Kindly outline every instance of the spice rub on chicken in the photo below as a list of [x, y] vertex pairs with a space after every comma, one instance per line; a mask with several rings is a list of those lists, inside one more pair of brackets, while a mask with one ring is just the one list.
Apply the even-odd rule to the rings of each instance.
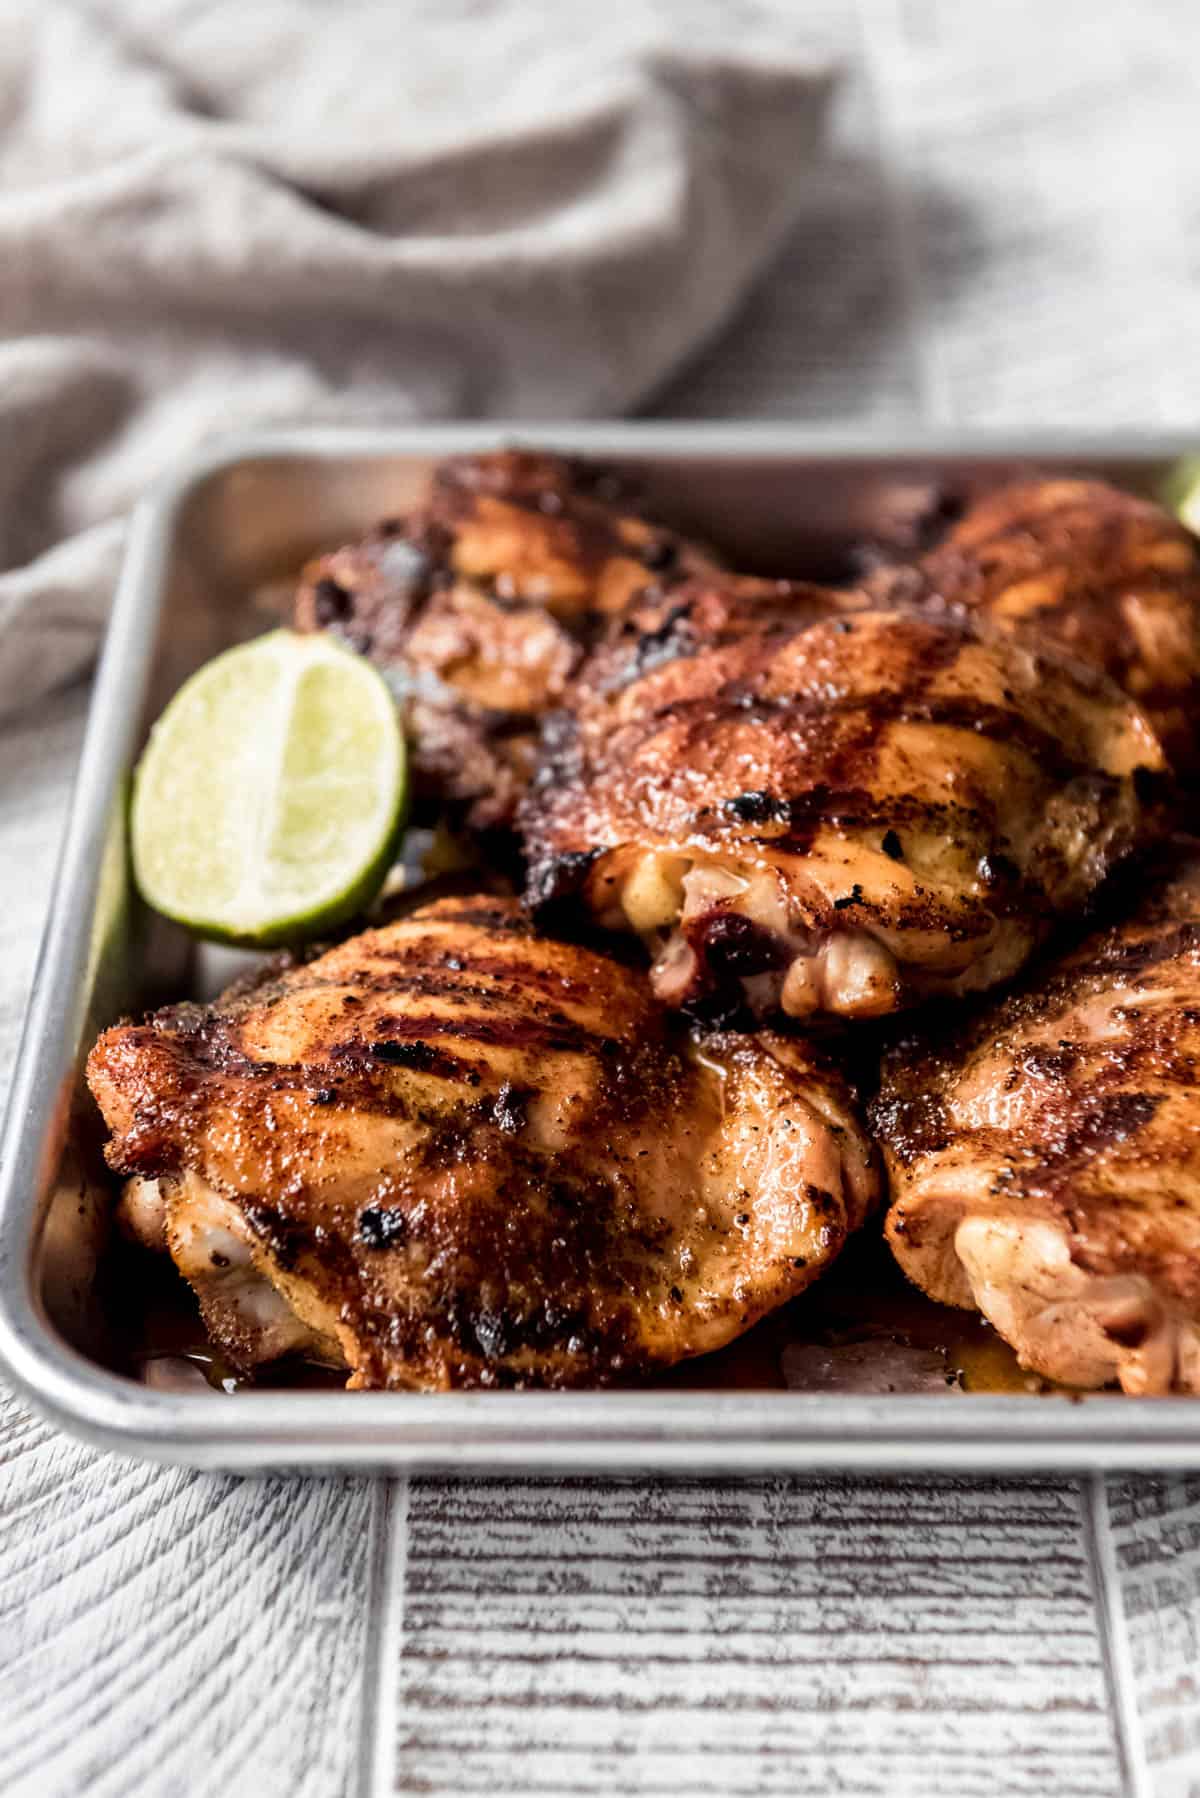
[[558, 1386], [612, 1382], [717, 1348], [811, 1283], [877, 1198], [875, 1161], [845, 1082], [819, 1051], [794, 1036], [687, 1034], [653, 1002], [644, 974], [607, 954], [538, 938], [515, 900], [472, 897], [438, 901], [256, 989], [208, 1006], [183, 1005], [105, 1032], [91, 1053], [87, 1077], [112, 1134], [108, 1160], [126, 1177], [125, 1224], [151, 1246], [165, 1245], [196, 1291], [211, 1337], [243, 1367], [296, 1351], [348, 1366], [353, 1387]]
[[884, 567], [866, 583], [877, 598], [893, 603], [936, 605], [1056, 644], [1107, 673], [1145, 709], [1175, 770], [1193, 779], [1200, 771], [1200, 543], [1161, 506], [1096, 480], [1051, 478], [1007, 485], [974, 502], [938, 545], [912, 567]]
[[950, 616], [861, 609], [861, 597], [793, 587], [772, 598], [755, 582], [742, 604], [736, 584], [696, 583], [634, 607], [625, 627], [587, 660], [563, 710], [545, 725], [539, 770], [518, 814], [529, 866], [527, 898], [545, 916], [589, 915], [607, 927], [635, 930], [653, 952], [652, 984], [660, 999], [712, 1019], [833, 1013], [852, 1018], [875, 1017], [926, 999], [984, 989], [1012, 975], [1059, 916], [1079, 908], [1116, 862], [1150, 831], [1162, 751], [1144, 717], [1109, 681], [1059, 654]]
[[1200, 1392], [1200, 843], [1180, 843], [1137, 883], [1147, 895], [1123, 920], [1109, 925], [952, 1030], [929, 1031], [893, 1049], [872, 1118], [886, 1152], [893, 1198], [886, 1235], [908, 1277], [936, 1300], [981, 1310], [1030, 1368], [1048, 1377], [1087, 1388], [1117, 1380], [1128, 1393]]
[[622, 507], [611, 480], [550, 454], [510, 451], [451, 458], [436, 466], [425, 501], [409, 517], [385, 523], [365, 539], [321, 557], [304, 569], [293, 616], [299, 630], [328, 629], [386, 670], [405, 712], [417, 804], [443, 808], [470, 830], [506, 827], [531, 769], [537, 722], [561, 700], [583, 649], [604, 622], [647, 585], [667, 586], [686, 573], [715, 566], [702, 550]]

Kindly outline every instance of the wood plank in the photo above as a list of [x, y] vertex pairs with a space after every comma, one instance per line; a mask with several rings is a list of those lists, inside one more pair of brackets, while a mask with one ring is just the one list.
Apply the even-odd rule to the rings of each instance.
[[[232, 1480], [162, 1469], [97, 1454], [42, 1425], [13, 1396], [0, 1395], [0, 1791], [69, 1798], [85, 1789], [101, 1798], [213, 1797], [244, 1791], [258, 1798], [331, 1798], [356, 1791], [370, 1717], [364, 1679], [373, 1606], [375, 1539], [385, 1488], [366, 1481]], [[0, 831], [4, 866], [21, 869], [0, 910], [0, 1091], [6, 1086], [82, 730], [85, 693], [60, 696], [4, 730]]]
[[1200, 1791], [1200, 1475], [1111, 1480], [1107, 1485], [1107, 1504], [1123, 1625], [1141, 1735], [1140, 1753], [1154, 1798], [1195, 1798]]
[[382, 1505], [383, 1486], [362, 1480], [229, 1479], [163, 1469], [98, 1455], [44, 1427], [10, 1397], [0, 1397], [0, 1791], [70, 1798], [85, 1790], [97, 1798], [226, 1798], [235, 1791], [259, 1798], [333, 1798], [356, 1791], [364, 1727], [363, 1682], [374, 1556], [373, 1518]]
[[1078, 1486], [1071, 1482], [776, 1480], [718, 1483], [421, 1479], [411, 1483], [396, 1694], [393, 1789], [398, 1793], [721, 1794], [726, 1798], [802, 1792], [932, 1798], [1119, 1794], [1123, 1783], [1109, 1709]]

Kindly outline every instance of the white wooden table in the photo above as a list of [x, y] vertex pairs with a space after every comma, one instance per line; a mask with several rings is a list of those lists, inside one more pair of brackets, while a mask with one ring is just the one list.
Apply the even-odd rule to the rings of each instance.
[[[149, 1468], [96, 1455], [36, 1423], [16, 1401], [0, 1397], [0, 1791], [123, 1798], [338, 1798], [342, 1794], [845, 1794], [916, 1798], [1200, 1794], [1200, 1477], [1105, 1481], [757, 1480], [752, 1482], [238, 1481]], [[810, 196], [778, 271], [719, 346], [654, 401], [663, 414], [788, 416], [847, 423], [1166, 424], [1200, 429], [1200, 106], [1200, 9], [1190, 0], [992, 0], [818, 0], [811, 12], [860, 62], [837, 157]], [[0, 738], [0, 1075], [6, 1077], [45, 906], [86, 695], [75, 692]]]

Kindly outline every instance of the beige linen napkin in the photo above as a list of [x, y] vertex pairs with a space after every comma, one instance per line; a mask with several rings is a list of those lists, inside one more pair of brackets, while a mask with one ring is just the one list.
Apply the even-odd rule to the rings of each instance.
[[123, 514], [151, 479], [214, 433], [262, 423], [610, 415], [632, 407], [718, 326], [777, 247], [794, 215], [821, 133], [834, 76], [829, 60], [804, 47], [803, 9], [775, 3], [502, 1], [376, 0], [128, 0], [120, 6], [0, 0], [0, 713], [24, 705], [83, 670], [94, 652], [120, 556]]

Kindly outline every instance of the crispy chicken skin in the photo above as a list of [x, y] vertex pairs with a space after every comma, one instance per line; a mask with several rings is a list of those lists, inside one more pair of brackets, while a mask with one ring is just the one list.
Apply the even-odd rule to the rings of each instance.
[[607, 927], [636, 930], [655, 955], [652, 980], [659, 998], [717, 1022], [784, 1013], [874, 1017], [932, 997], [980, 990], [1012, 975], [1060, 914], [1079, 908], [1117, 860], [1150, 830], [1162, 751], [1141, 713], [1103, 677], [1059, 655], [953, 617], [898, 610], [855, 610], [862, 597], [773, 584], [696, 582], [634, 607], [624, 627], [587, 660], [564, 710], [545, 725], [539, 770], [518, 814], [529, 862], [528, 901], [560, 918], [589, 913]]
[[1170, 762], [1181, 775], [1200, 775], [1200, 544], [1162, 507], [1091, 479], [1043, 479], [1006, 486], [974, 503], [938, 546], [911, 568], [881, 568], [867, 584], [877, 597], [899, 603], [934, 603], [968, 615], [983, 614], [1006, 629], [1036, 634], [1101, 668], [1144, 708], [1158, 733]]
[[89, 1081], [112, 1134], [108, 1160], [129, 1179], [124, 1221], [148, 1246], [166, 1246], [197, 1292], [209, 1332], [237, 1363], [250, 1366], [292, 1350], [346, 1364], [355, 1388], [603, 1384], [719, 1347], [815, 1279], [877, 1198], [876, 1166], [846, 1084], [820, 1052], [796, 1037], [678, 1034], [637, 970], [594, 949], [539, 939], [515, 900], [474, 897], [437, 901], [393, 925], [366, 933], [257, 990], [206, 1007], [183, 1005], [105, 1032], [89, 1057]]
[[531, 770], [536, 723], [561, 701], [584, 644], [642, 588], [714, 566], [700, 549], [617, 505], [602, 477], [549, 455], [510, 451], [449, 459], [436, 467], [426, 502], [409, 517], [382, 525], [372, 536], [315, 560], [304, 570], [293, 613], [297, 629], [329, 629], [386, 669], [405, 708], [418, 803], [446, 807], [470, 830], [505, 827]]
[[893, 1199], [886, 1232], [901, 1266], [933, 1299], [982, 1311], [1030, 1368], [1048, 1377], [1088, 1388], [1117, 1380], [1128, 1393], [1200, 1392], [1200, 843], [1175, 844], [1140, 884], [1150, 895], [1122, 921], [1106, 927], [953, 1030], [902, 1041], [889, 1055], [872, 1117], [888, 1161]]

